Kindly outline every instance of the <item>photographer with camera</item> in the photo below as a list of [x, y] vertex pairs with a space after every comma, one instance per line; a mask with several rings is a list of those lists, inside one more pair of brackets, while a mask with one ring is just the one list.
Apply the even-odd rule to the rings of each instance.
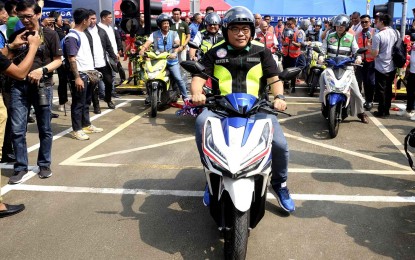
[[[25, 27], [17, 31], [10, 36], [9, 41], [12, 42], [24, 31], [28, 31], [22, 38], [27, 39], [32, 35], [39, 34], [42, 40], [42, 44], [40, 45], [34, 58], [33, 64], [29, 73], [25, 80], [14, 80], [12, 83], [10, 113], [12, 124], [12, 136], [16, 159], [14, 166], [14, 175], [9, 178], [9, 184], [15, 184], [20, 183], [28, 171], [28, 159], [26, 139], [27, 121], [30, 106], [33, 105], [35, 111], [39, 134], [40, 146], [38, 154], [37, 163], [40, 169], [38, 173], [40, 178], [47, 178], [51, 176], [52, 172], [50, 168], [51, 161], [52, 140], [50, 94], [50, 89], [53, 85], [53, 71], [59, 67], [62, 63], [61, 59], [62, 53], [58, 36], [56, 32], [48, 28], [44, 28], [40, 26], [39, 20], [42, 14], [41, 9], [37, 4], [29, 0], [24, 0], [17, 3], [16, 9], [18, 17]], [[19, 48], [10, 50], [10, 56], [15, 64], [20, 64], [30, 48], [26, 44]]]
[[[28, 37], [27, 40], [23, 40], [22, 37], [26, 32], [22, 32], [16, 39], [15, 41], [5, 46], [1, 46], [0, 63], [0, 72], [5, 75], [15, 79], [23, 80], [28, 73], [32, 65], [37, 49], [41, 42], [38, 34]], [[13, 49], [19, 47], [24, 44], [29, 44], [29, 49], [24, 60], [17, 66], [12, 63], [5, 55], [8, 55], [8, 50]], [[21, 212], [25, 208], [23, 204], [16, 205], [12, 205], [3, 203], [0, 195], [0, 218], [7, 217], [15, 214]], [[0, 95], [0, 156], [2, 152], [1, 146], [3, 145], [4, 133], [5, 129], [8, 110], [5, 106], [4, 100], [2, 95]], [[4, 5], [0, 0], [0, 19], [8, 16], [3, 9]], [[1, 179], [0, 181], [0, 193], [1, 195]]]

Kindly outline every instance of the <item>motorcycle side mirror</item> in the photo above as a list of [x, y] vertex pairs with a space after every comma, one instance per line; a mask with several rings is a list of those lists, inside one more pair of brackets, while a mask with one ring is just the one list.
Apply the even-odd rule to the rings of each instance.
[[313, 46], [313, 51], [314, 51], [320, 54], [321, 52], [320, 48], [316, 46]]
[[359, 48], [356, 53], [359, 54], [365, 53], [368, 49], [366, 48]]
[[260, 38], [256, 38], [253, 40], [260, 42]]
[[289, 80], [293, 79], [297, 77], [301, 71], [301, 69], [296, 67], [290, 67], [285, 69], [280, 73], [278, 77], [283, 81]]
[[173, 46], [173, 50], [174, 49], [179, 47], [181, 45], [177, 44], [173, 44], [172, 48]]
[[139, 40], [135, 41], [135, 43], [138, 47], [139, 46], [143, 45], [143, 42]]
[[200, 63], [196, 61], [182, 61], [180, 64], [184, 69], [192, 74], [196, 74], [201, 73], [205, 71], [205, 67]]
[[199, 49], [199, 45], [198, 45], [195, 43], [191, 41], [189, 41], [188, 44], [189, 47], [193, 49]]

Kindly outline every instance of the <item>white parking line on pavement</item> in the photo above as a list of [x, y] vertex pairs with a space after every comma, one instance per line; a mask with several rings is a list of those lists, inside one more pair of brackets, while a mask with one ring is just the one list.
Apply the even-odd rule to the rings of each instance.
[[[54, 141], [64, 136], [72, 131], [72, 127], [69, 128], [53, 136], [53, 141]], [[113, 109], [106, 109], [100, 114], [92, 116], [90, 119], [91, 122], [115, 110]], [[40, 145], [40, 143], [38, 143], [32, 146], [27, 149], [29, 153], [38, 149], [39, 149]], [[122, 107], [131, 102], [132, 101], [126, 101], [116, 105], [116, 108], [118, 108]]]
[[[80, 164], [79, 163], [78, 159], [85, 154], [92, 150], [96, 147], [103, 143], [132, 124], [146, 114], [149, 110], [149, 108], [148, 108], [143, 111], [137, 115], [133, 117], [110, 132], [89, 145], [76, 153], [64, 161], [59, 164], [62, 165], [74, 165], [75, 162], [78, 166]], [[114, 164], [113, 167], [119, 166], [121, 164]], [[111, 164], [106, 164], [106, 168], [107, 167], [111, 166]]]
[[[19, 185], [14, 185], [12, 189], [18, 191], [52, 192], [80, 193], [103, 194], [124, 194], [150, 196], [150, 195], [165, 196], [194, 197], [203, 197], [204, 191], [171, 190], [158, 190], [136, 189], [106, 188], [75, 187], [61, 186], [51, 186], [29, 185], [21, 184]], [[371, 196], [349, 195], [331, 195], [309, 194], [290, 194], [294, 200], [307, 201], [332, 201], [355, 202], [376, 202], [399, 203], [415, 203], [415, 196], [409, 196], [404, 197], [400, 196]], [[275, 199], [271, 193], [267, 193], [268, 199]]]
[[408, 166], [399, 164], [398, 163], [382, 159], [371, 156], [365, 154], [352, 151], [348, 150], [338, 147], [326, 144], [316, 141], [305, 138], [299, 137], [286, 133], [285, 136], [296, 140], [312, 144], [318, 146], [344, 153], [362, 158], [391, 166], [406, 170], [408, 170]]

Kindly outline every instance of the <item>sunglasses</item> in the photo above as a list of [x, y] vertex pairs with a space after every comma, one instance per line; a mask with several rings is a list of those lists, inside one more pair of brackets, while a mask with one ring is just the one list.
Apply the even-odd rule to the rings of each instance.
[[369, 21], [361, 21], [362, 25], [363, 24], [369, 23]]

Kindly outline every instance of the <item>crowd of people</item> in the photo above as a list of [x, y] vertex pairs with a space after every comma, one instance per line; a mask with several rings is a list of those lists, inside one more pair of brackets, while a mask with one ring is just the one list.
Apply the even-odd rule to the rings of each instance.
[[[314, 19], [299, 21], [289, 17], [285, 23], [281, 19], [274, 28], [271, 24], [271, 16], [255, 14], [243, 7], [234, 7], [222, 17], [215, 13], [214, 8], [208, 7], [204, 18], [201, 14], [195, 14], [190, 22], [181, 18], [182, 11], [178, 8], [173, 9], [172, 16], [163, 13], [157, 17], [158, 30], [152, 32], [140, 49], [140, 56], [151, 47], [172, 50], [168, 63], [168, 68], [178, 84], [184, 102], [189, 98], [186, 84], [180, 72], [179, 61], [198, 60], [207, 68], [203, 74], [194, 75], [190, 88], [193, 101], [196, 105], [204, 104], [206, 98], [203, 89], [209, 75], [218, 78], [220, 83], [215, 89], [222, 95], [234, 92], [251, 93], [258, 97], [264, 96], [263, 82], [271, 85], [274, 108], [282, 111], [286, 109], [283, 84], [278, 82], [278, 61], [272, 54], [281, 53], [283, 68], [294, 67], [304, 68], [306, 64], [305, 50], [311, 42], [321, 42], [322, 57], [318, 62], [324, 62], [324, 57], [350, 56], [356, 54], [357, 48], [367, 48], [366, 52], [357, 56], [356, 64], [364, 64], [356, 69], [351, 88], [353, 104], [352, 111], [364, 124], [370, 123], [365, 111], [371, 111], [375, 98], [379, 104], [373, 116], [388, 117], [392, 98], [392, 85], [396, 71], [391, 55], [393, 45], [400, 36], [391, 26], [391, 17], [387, 14], [375, 14], [375, 27], [371, 26], [372, 17], [355, 12], [350, 15], [340, 14], [324, 22]], [[92, 102], [94, 113], [101, 113], [99, 99], [103, 99], [111, 110], [115, 108], [112, 98], [116, 97], [114, 90], [116, 71], [124, 71], [119, 61], [124, 52], [119, 30], [113, 28], [112, 12], [106, 10], [100, 11], [98, 24], [96, 11], [79, 8], [73, 11], [74, 24], [68, 25], [57, 12], [52, 12], [48, 18], [42, 19], [41, 7], [34, 0], [8, 1], [4, 3], [0, 2], [0, 66], [2, 73], [2, 99], [0, 103], [0, 142], [3, 146], [2, 162], [14, 162], [14, 173], [9, 180], [9, 184], [21, 183], [28, 172], [28, 161], [26, 139], [27, 124], [31, 121], [30, 111], [33, 106], [39, 133], [40, 145], [37, 162], [40, 179], [52, 176], [51, 163], [52, 140], [51, 119], [58, 116], [52, 112], [53, 84], [53, 72], [57, 72], [59, 79], [58, 91], [60, 111], [65, 111], [68, 103], [71, 107], [72, 137], [77, 140], [88, 140], [90, 134], [105, 131], [91, 124], [89, 107]], [[288, 147], [281, 128], [275, 116], [267, 115], [272, 120], [274, 128], [271, 191], [277, 198], [284, 210], [291, 212], [296, 209], [287, 187]], [[397, 114], [408, 116], [415, 121], [414, 95], [415, 51], [411, 58], [407, 87], [408, 93], [407, 109]], [[206, 109], [196, 120], [196, 143], [202, 157], [201, 144], [202, 126], [208, 116], [214, 116]], [[24, 205], [8, 205], [0, 202], [0, 217], [16, 213], [24, 209]], [[144, 34], [144, 18], [141, 14], [137, 35]], [[199, 50], [188, 47], [190, 41], [199, 46]], [[291, 81], [291, 92], [295, 92], [296, 80]], [[323, 87], [320, 87], [320, 100], [323, 104], [322, 95]], [[70, 86], [71, 102], [68, 97], [68, 85]], [[249, 76], [250, 85], [245, 84]], [[231, 79], [226, 75], [235, 75]]]
[[[95, 113], [101, 113], [99, 105], [99, 98], [103, 99], [107, 104], [109, 109], [115, 108], [112, 98], [116, 95], [114, 91], [115, 76], [119, 63], [122, 47], [119, 36], [112, 26], [112, 12], [105, 10], [101, 11], [99, 24], [95, 11], [82, 8], [74, 10], [73, 15], [74, 23], [69, 26], [65, 24], [59, 12], [51, 12], [49, 16], [42, 19], [42, 9], [35, 0], [24, 0], [18, 1], [10, 0], [4, 3], [0, 1], [0, 67], [2, 72], [1, 76], [0, 131], [1, 158], [2, 162], [14, 162], [14, 173], [9, 179], [8, 184], [17, 184], [22, 182], [28, 173], [28, 159], [26, 138], [27, 124], [33, 120], [37, 124], [40, 145], [37, 159], [38, 173], [39, 178], [48, 178], [52, 176], [52, 135], [51, 120], [59, 115], [52, 113], [53, 85], [53, 73], [57, 72], [59, 80], [58, 90], [60, 111], [65, 110], [65, 105], [70, 104], [72, 128], [71, 136], [77, 140], [89, 140], [89, 134], [101, 132], [104, 130], [91, 124], [89, 106], [92, 101]], [[0, 202], [0, 217], [8, 216], [24, 210], [24, 205], [10, 205]], [[33, 108], [35, 119], [31, 119], [30, 109]], [[68, 84], [71, 95], [70, 103], [68, 96]]]

